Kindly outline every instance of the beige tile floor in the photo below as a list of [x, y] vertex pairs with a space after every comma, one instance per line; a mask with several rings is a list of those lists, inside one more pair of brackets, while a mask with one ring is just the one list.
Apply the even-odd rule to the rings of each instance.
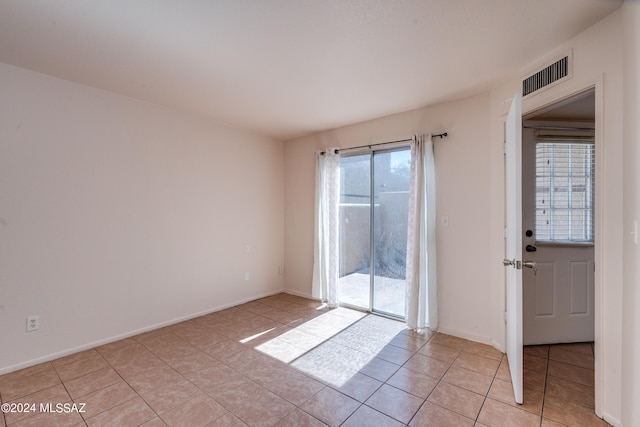
[[[0, 395], [3, 402], [36, 404], [35, 412], [4, 413], [0, 426], [208, 426], [453, 426], [587, 426], [607, 425], [593, 415], [593, 349], [591, 344], [525, 347], [525, 403], [521, 406], [514, 403], [505, 355], [491, 347], [443, 334], [417, 335], [396, 321], [341, 308], [330, 310], [313, 301], [285, 294], [279, 294], [1, 376]], [[74, 404], [85, 412], [54, 413], [40, 411], [40, 404]]]

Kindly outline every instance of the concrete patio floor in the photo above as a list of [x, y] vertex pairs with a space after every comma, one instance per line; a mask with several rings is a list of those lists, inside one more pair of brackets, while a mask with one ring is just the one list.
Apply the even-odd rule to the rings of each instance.
[[[405, 300], [406, 284], [405, 280], [399, 279], [395, 279], [382, 276], [374, 276], [373, 311], [400, 317], [404, 319], [405, 313]], [[369, 310], [370, 275], [362, 273], [352, 273], [338, 279], [338, 295], [340, 303]]]

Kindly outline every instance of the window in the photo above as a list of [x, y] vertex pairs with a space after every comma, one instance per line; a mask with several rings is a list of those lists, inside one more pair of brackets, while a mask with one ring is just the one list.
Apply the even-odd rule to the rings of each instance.
[[536, 147], [536, 241], [543, 242], [570, 243], [593, 243], [594, 158], [594, 145], [585, 143], [543, 142], [537, 142]]

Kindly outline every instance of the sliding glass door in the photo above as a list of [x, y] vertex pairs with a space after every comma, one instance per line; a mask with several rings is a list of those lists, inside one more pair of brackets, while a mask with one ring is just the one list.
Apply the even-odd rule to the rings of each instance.
[[341, 304], [396, 317], [404, 318], [408, 206], [410, 175], [410, 149], [404, 148], [394, 150], [376, 151], [365, 154], [343, 155], [341, 159], [340, 224], [340, 237], [338, 297]]

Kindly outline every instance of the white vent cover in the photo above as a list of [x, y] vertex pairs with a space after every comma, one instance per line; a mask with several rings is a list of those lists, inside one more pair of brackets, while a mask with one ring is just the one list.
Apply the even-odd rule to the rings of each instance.
[[567, 54], [544, 68], [534, 73], [523, 79], [522, 84], [522, 96], [525, 97], [534, 93], [544, 88], [547, 88], [571, 77], [572, 72], [571, 65], [571, 55]]

